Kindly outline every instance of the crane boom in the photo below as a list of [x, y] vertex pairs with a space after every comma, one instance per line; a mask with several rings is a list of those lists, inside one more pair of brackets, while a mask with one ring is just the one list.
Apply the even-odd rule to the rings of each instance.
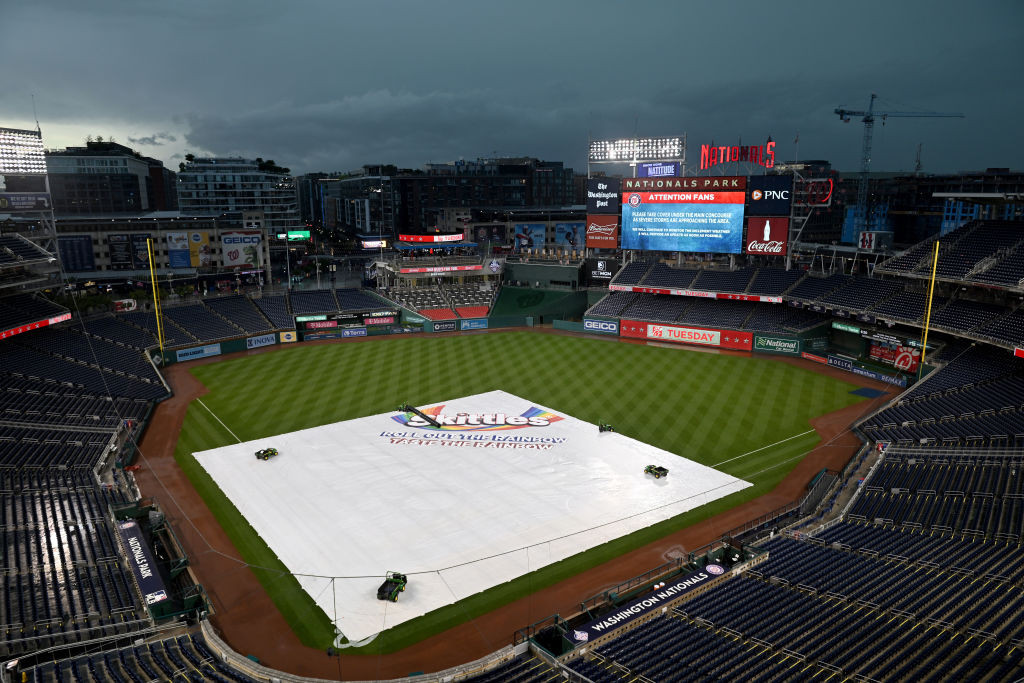
[[867, 110], [854, 110], [837, 107], [834, 111], [843, 122], [849, 122], [852, 117], [861, 117], [864, 125], [860, 175], [857, 194], [857, 205], [855, 209], [859, 213], [862, 231], [866, 226], [868, 212], [867, 199], [868, 177], [871, 157], [873, 130], [876, 117], [881, 117], [883, 124], [888, 117], [912, 117], [916, 118], [931, 117], [964, 118], [964, 113], [933, 112], [881, 111], [874, 110], [874, 105], [877, 95], [872, 93]]

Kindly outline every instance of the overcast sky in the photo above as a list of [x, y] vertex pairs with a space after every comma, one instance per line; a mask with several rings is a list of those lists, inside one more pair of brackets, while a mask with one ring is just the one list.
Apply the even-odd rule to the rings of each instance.
[[185, 0], [152, 3], [135, 0], [36, 0], [5, 5], [0, 31], [0, 60], [6, 73], [0, 93], [0, 126], [34, 128], [32, 94], [47, 148], [81, 145], [87, 135], [112, 137], [176, 168], [184, 153], [270, 157], [295, 172], [353, 170], [364, 164], [393, 163], [403, 166], [500, 155], [560, 160], [585, 173], [587, 139], [687, 134], [689, 165], [699, 160], [700, 144], [760, 144], [772, 135], [779, 159], [828, 159], [841, 170], [859, 169], [863, 126], [858, 119], [844, 125], [832, 111], [839, 105], [865, 110], [872, 91], [880, 95], [876, 110], [962, 112], [967, 118], [893, 118], [875, 128], [872, 170], [912, 170], [919, 142], [924, 171], [943, 172], [991, 167], [1024, 168], [1024, 86], [1024, 2], [1013, 0], [790, 2], [685, 2], [518, 0], [500, 3], [483, 1]]

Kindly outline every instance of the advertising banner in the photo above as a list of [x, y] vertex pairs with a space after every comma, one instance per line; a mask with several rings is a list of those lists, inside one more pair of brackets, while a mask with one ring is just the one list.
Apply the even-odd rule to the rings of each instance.
[[183, 232], [167, 232], [166, 237], [168, 256], [168, 264], [170, 268], [190, 268], [189, 245], [188, 234]]
[[132, 270], [132, 248], [129, 234], [110, 234], [106, 236], [109, 251], [110, 267], [113, 270]]
[[753, 217], [747, 219], [747, 228], [746, 245], [744, 249], [744, 254], [751, 254], [777, 256], [783, 256], [788, 254], [789, 218]]
[[196, 347], [188, 349], [178, 350], [176, 354], [177, 361], [179, 362], [207, 357], [216, 356], [221, 354], [221, 345], [218, 343], [200, 347]]
[[824, 364], [828, 364], [828, 359], [824, 357], [806, 352], [801, 352], [801, 357], [805, 359], [810, 360], [817, 363]]
[[902, 371], [909, 372], [916, 372], [920, 362], [920, 349], [899, 344], [895, 345], [876, 342], [871, 342], [869, 349], [869, 356], [874, 360], [891, 365]]
[[488, 320], [484, 317], [479, 319], [464, 319], [460, 321], [460, 330], [472, 330], [487, 329], [488, 325]]
[[3, 191], [0, 195], [0, 212], [37, 211], [43, 211], [52, 209], [51, 200], [50, 193], [17, 192], [9, 193]]
[[555, 223], [555, 244], [560, 247], [574, 250], [577, 249], [582, 249], [584, 245], [586, 223]]
[[464, 234], [461, 232], [449, 234], [427, 234], [421, 235], [399, 234], [399, 241], [411, 243], [443, 243], [460, 242], [464, 240]]
[[676, 296], [682, 296], [742, 301], [749, 301], [769, 303], [782, 303], [782, 297], [728, 293], [714, 292], [702, 290], [696, 290], [669, 288], [665, 288], [610, 284], [608, 288], [612, 291], [618, 291]]
[[117, 300], [113, 301], [115, 308], [115, 312], [129, 312], [137, 309], [137, 301], [131, 297], [127, 299]]
[[655, 177], [674, 177], [679, 176], [680, 166], [680, 162], [648, 162], [637, 164], [637, 176], [642, 178]]
[[750, 216], [790, 216], [791, 212], [793, 180], [793, 175], [768, 175], [766, 176], [752, 176], [748, 178], [748, 200], [747, 211]]
[[754, 339], [753, 351], [775, 353], [790, 355], [799, 356], [801, 351], [801, 343], [799, 339], [777, 337], [755, 334]]
[[163, 580], [158, 572], [154, 555], [137, 522], [130, 520], [117, 522], [118, 532], [130, 566], [147, 605], [155, 604], [168, 599], [168, 595]]
[[600, 286], [608, 283], [611, 279], [617, 270], [617, 262], [609, 259], [587, 259], [585, 262], [585, 279], [588, 283]]
[[378, 249], [387, 248], [387, 240], [362, 240], [361, 245], [363, 249]]
[[587, 215], [593, 214], [618, 215], [619, 211], [619, 202], [621, 182], [619, 178], [592, 178], [587, 180]]
[[546, 240], [546, 226], [542, 223], [519, 223], [513, 225], [514, 237], [513, 249], [517, 252], [527, 248], [531, 249], [544, 248]]
[[577, 643], [587, 642], [608, 634], [616, 629], [637, 619], [666, 609], [668, 605], [692, 590], [725, 573], [726, 569], [720, 565], [708, 564], [703, 570], [669, 580], [664, 587], [656, 589], [648, 593], [638, 596], [629, 603], [621, 605], [617, 610], [586, 623], [572, 630], [567, 636]]
[[212, 249], [210, 244], [209, 233], [205, 231], [196, 231], [188, 234], [189, 244], [189, 259], [191, 268], [204, 268], [212, 266]]
[[584, 331], [594, 333], [603, 334], [618, 335], [619, 331], [619, 327], [618, 322], [614, 321], [584, 318], [583, 325]]
[[60, 323], [71, 319], [71, 313], [69, 312], [51, 318], [39, 320], [21, 325], [6, 328], [0, 327], [0, 339], [5, 339], [22, 333]]
[[637, 338], [717, 347], [726, 349], [745, 350], [752, 350], [752, 337], [750, 332], [676, 326], [622, 319], [620, 323], [620, 336], [632, 338]]
[[246, 345], [247, 349], [251, 349], [269, 346], [276, 344], [277, 338], [275, 334], [266, 334], [248, 338], [246, 340]]
[[279, 338], [281, 343], [292, 343], [297, 341], [297, 333], [294, 331], [279, 332]]
[[447, 266], [417, 267], [400, 268], [400, 273], [406, 274], [411, 273], [436, 273], [445, 272], [468, 271], [483, 270], [483, 264], [475, 264], [473, 265]]
[[1024, 358], [1024, 348], [1019, 347], [1015, 347], [1014, 350], [1014, 355], [1015, 357]]
[[304, 323], [305, 329], [309, 330], [334, 328], [338, 327], [338, 320], [326, 320], [324, 321], [309, 321]]
[[445, 321], [436, 321], [432, 322], [432, 332], [449, 332], [457, 330], [457, 322], [454, 320], [447, 320]]
[[83, 272], [95, 270], [95, 263], [92, 239], [90, 235], [75, 235], [71, 236], [58, 236], [58, 249], [63, 269], [68, 272]]
[[254, 230], [240, 230], [221, 233], [222, 249], [222, 259], [224, 267], [262, 267], [262, 232]]
[[[149, 252], [147, 242], [151, 236], [149, 233], [133, 233], [131, 237], [132, 268], [136, 270], [148, 269], [149, 265]], [[155, 252], [153, 257], [156, 258]]]
[[615, 249], [618, 245], [619, 219], [618, 215], [588, 215], [586, 233], [586, 247]]
[[719, 253], [742, 253], [742, 227], [744, 193], [740, 191], [710, 191], [706, 192], [638, 192], [622, 193], [622, 248], [652, 251], [673, 251]]
[[492, 225], [477, 225], [472, 227], [473, 241], [479, 244], [483, 243], [506, 244], [508, 239], [507, 230], [507, 226], [503, 224], [494, 224]]
[[391, 315], [382, 316], [370, 314], [371, 315], [364, 315], [362, 322], [366, 325], [375, 325], [396, 324], [396, 317]]
[[354, 328], [346, 328], [342, 330], [342, 338], [359, 337], [363, 337], [367, 336], [367, 328], [363, 327], [358, 327]]

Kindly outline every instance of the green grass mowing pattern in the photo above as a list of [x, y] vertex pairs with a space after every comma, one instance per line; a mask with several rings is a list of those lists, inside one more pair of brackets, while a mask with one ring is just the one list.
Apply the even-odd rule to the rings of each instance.
[[[374, 654], [394, 651], [772, 490], [819, 438], [814, 432], [793, 437], [811, 429], [808, 420], [864, 399], [848, 393], [857, 386], [764, 358], [738, 357], [585, 338], [518, 331], [451, 337], [418, 337], [379, 339], [360, 343], [291, 347], [267, 354], [196, 367], [191, 372], [211, 390], [202, 400], [243, 442], [392, 410], [404, 400], [422, 406], [498, 388], [589, 422], [608, 421], [621, 433], [709, 466], [728, 461], [718, 469], [751, 482], [754, 486], [389, 629], [368, 645], [345, 651]], [[256, 575], [303, 643], [322, 649], [335, 637], [329, 620], [190, 454], [233, 443], [234, 439], [201, 404], [191, 403], [174, 455], [246, 561], [257, 568]]]

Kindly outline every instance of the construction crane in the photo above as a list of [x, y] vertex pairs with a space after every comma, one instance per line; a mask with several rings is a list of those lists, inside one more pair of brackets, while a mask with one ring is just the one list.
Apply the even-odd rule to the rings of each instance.
[[867, 110], [852, 110], [839, 107], [834, 110], [843, 122], [850, 122], [851, 117], [862, 117], [864, 128], [862, 148], [861, 169], [857, 193], [857, 204], [855, 210], [859, 212], [858, 217], [861, 230], [866, 229], [868, 210], [867, 202], [868, 174], [870, 164], [873, 132], [874, 125], [876, 118], [881, 118], [883, 126], [888, 117], [945, 117], [964, 118], [965, 114], [959, 113], [880, 111], [874, 111], [874, 105], [877, 95], [872, 93]]

